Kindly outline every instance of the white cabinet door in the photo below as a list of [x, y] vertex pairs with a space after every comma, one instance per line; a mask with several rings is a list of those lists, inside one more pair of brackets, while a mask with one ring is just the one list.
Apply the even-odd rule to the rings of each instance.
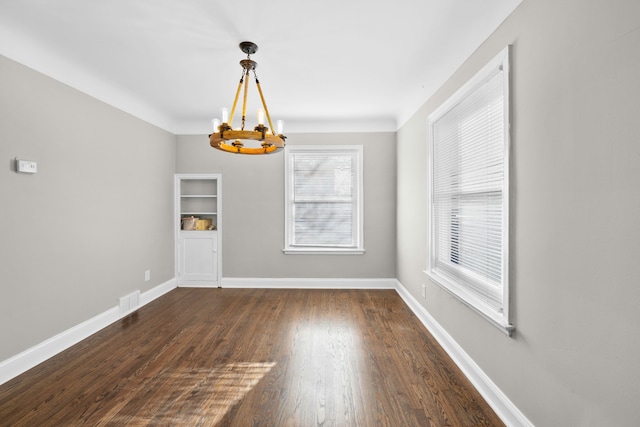
[[215, 231], [180, 231], [179, 254], [179, 269], [178, 267], [179, 280], [178, 285], [197, 286], [209, 287], [212, 286], [218, 286], [217, 279], [217, 235]]

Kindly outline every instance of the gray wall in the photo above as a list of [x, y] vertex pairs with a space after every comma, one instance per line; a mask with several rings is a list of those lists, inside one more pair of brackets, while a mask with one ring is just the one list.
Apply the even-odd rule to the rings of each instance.
[[343, 133], [339, 134], [293, 134], [288, 136], [287, 145], [364, 145], [364, 255], [283, 255], [284, 242], [284, 157], [282, 152], [266, 156], [244, 156], [221, 152], [210, 147], [207, 135], [177, 136], [176, 173], [222, 173], [223, 230], [222, 269], [223, 277], [260, 278], [395, 278], [395, 244], [396, 174], [395, 133]]
[[[640, 311], [637, 307], [640, 297], [640, 139], [640, 2], [636, 0], [564, 0], [525, 0], [512, 16], [488, 39], [398, 133], [398, 278], [536, 426], [637, 426], [640, 419]], [[427, 116], [507, 44], [513, 44], [511, 219], [511, 304], [517, 331], [511, 339], [434, 284], [422, 273], [426, 266], [426, 206]], [[420, 283], [427, 283], [427, 299], [421, 298]]]
[[[159, 129], [12, 61], [0, 55], [0, 361], [18, 353], [117, 305], [118, 298], [139, 289], [143, 292], [174, 277], [174, 259], [172, 225], [175, 136]], [[38, 173], [34, 175], [17, 174], [12, 166], [15, 157], [38, 161]], [[144, 270], [151, 270], [151, 281], [144, 282]]]

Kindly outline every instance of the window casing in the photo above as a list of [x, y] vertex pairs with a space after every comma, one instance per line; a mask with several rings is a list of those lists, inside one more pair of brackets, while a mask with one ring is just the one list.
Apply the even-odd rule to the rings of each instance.
[[509, 46], [495, 58], [429, 117], [429, 256], [427, 273], [434, 281], [509, 334], [515, 329], [509, 322], [508, 250], [509, 238], [509, 146], [510, 142], [509, 101]]
[[333, 253], [360, 254], [364, 252], [363, 246], [362, 179], [362, 146], [286, 146], [285, 151], [285, 253]]

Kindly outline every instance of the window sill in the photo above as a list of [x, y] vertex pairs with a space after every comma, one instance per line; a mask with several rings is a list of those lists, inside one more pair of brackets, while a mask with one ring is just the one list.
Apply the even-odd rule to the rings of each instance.
[[509, 323], [509, 319], [505, 317], [504, 313], [498, 311], [493, 307], [483, 301], [475, 295], [457, 284], [438, 274], [425, 270], [423, 272], [429, 279], [455, 297], [493, 325], [510, 337], [515, 330], [515, 326]]
[[333, 248], [285, 248], [282, 252], [286, 255], [363, 255], [366, 251], [363, 249], [355, 249], [351, 248], [347, 249]]

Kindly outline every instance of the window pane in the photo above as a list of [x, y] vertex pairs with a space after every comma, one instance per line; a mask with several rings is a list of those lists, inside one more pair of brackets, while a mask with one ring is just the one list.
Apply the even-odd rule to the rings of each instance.
[[341, 146], [311, 147], [288, 147], [287, 176], [287, 246], [293, 249], [302, 248], [306, 250], [317, 248], [324, 250], [334, 248], [341, 250], [348, 249], [361, 250], [361, 229], [359, 209], [361, 205], [360, 182], [362, 172], [360, 169], [362, 148], [358, 146]]
[[350, 203], [295, 203], [295, 228], [296, 244], [303, 245], [317, 245], [322, 246], [326, 245], [347, 246], [353, 246], [353, 205]]
[[330, 200], [352, 201], [353, 170], [352, 163], [353, 159], [351, 155], [334, 155], [330, 156], [319, 154], [296, 154], [294, 160], [294, 192], [296, 201], [324, 201]]
[[499, 287], [502, 281], [502, 192], [504, 173], [504, 151], [502, 115], [494, 113], [502, 110], [502, 73], [497, 73], [494, 77], [469, 95], [439, 120], [434, 123], [434, 155], [433, 194], [434, 214], [433, 223], [436, 239], [436, 262], [440, 265], [447, 265], [451, 268], [458, 267], [467, 271], [472, 278], [460, 279], [483, 294], [493, 294], [490, 290], [484, 291], [484, 286]]

